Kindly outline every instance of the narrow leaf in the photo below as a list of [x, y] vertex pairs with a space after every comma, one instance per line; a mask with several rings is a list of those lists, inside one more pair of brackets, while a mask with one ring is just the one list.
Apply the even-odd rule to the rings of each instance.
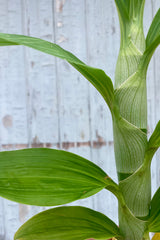
[[149, 140], [149, 144], [148, 148], [150, 149], [154, 149], [156, 151], [160, 146], [160, 120], [157, 124], [156, 128], [155, 129]]
[[153, 198], [151, 202], [151, 209], [150, 214], [149, 225], [148, 227], [150, 232], [160, 232], [160, 186], [154, 195]]
[[38, 214], [29, 220], [19, 229], [15, 235], [15, 240], [58, 240], [82, 240], [86, 239], [105, 240], [109, 238], [119, 236], [119, 229], [114, 222], [112, 222], [109, 218], [104, 215], [100, 213], [87, 208], [75, 206], [73, 207], [61, 207], [48, 210]]
[[159, 9], [156, 14], [149, 29], [146, 40], [146, 51], [147, 53], [152, 55], [157, 46], [160, 44], [160, 9]]
[[40, 39], [27, 36], [11, 34], [8, 34], [0, 33], [0, 46], [19, 45], [23, 45], [40, 51], [66, 60], [83, 75], [86, 79], [90, 81], [101, 94], [111, 110], [112, 108], [112, 103], [114, 94], [113, 93], [113, 85], [111, 79], [107, 76], [103, 70], [95, 68], [88, 66], [71, 53], [65, 50], [59, 46], [53, 43]]
[[0, 196], [4, 197], [13, 201], [31, 205], [50, 206], [64, 204], [75, 200], [85, 198], [91, 196], [104, 188], [111, 189], [112, 192], [118, 186], [97, 166], [91, 162], [77, 155], [65, 151], [43, 148], [37, 149], [30, 149], [2, 152], [0, 154]]

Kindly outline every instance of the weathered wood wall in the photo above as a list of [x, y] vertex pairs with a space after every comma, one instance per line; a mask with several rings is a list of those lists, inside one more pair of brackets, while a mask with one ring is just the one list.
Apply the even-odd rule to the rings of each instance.
[[[84, 156], [100, 166], [116, 181], [116, 173], [114, 163], [113, 141], [111, 117], [108, 109], [99, 93], [77, 72], [67, 63], [63, 61], [28, 48], [12, 46], [0, 48], [0, 150], [7, 150], [31, 147], [42, 147], [61, 148]], [[54, 42], [71, 51], [88, 64], [104, 69], [109, 76], [114, 80], [114, 72], [119, 46], [119, 25], [114, 0], [0, 0], [0, 32], [16, 33], [38, 37]], [[0, 198], [0, 240], [12, 240], [15, 232], [21, 224], [34, 214], [46, 208], [22, 205]], [[148, 73], [148, 127], [151, 134], [160, 116], [160, 48], [156, 53], [150, 65]], [[114, 196], [107, 191], [103, 191], [93, 197], [80, 201], [75, 202], [72, 204], [88, 206], [104, 213], [117, 222], [117, 202]], [[160, 6], [160, 0], [146, 0], [144, 19], [145, 34], [156, 11]], [[152, 164], [152, 175], [153, 193], [160, 183], [159, 151]]]

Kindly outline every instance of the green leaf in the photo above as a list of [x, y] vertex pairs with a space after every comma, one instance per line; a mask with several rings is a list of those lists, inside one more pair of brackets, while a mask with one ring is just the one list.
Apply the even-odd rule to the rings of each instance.
[[146, 222], [135, 217], [132, 213], [128, 208], [129, 207], [119, 205], [119, 221], [120, 225], [119, 227], [122, 233], [125, 237], [126, 240], [137, 240], [142, 239], [146, 226]]
[[148, 55], [152, 55], [156, 48], [160, 43], [160, 9], [159, 9], [156, 14], [152, 22], [147, 35], [146, 42], [146, 53], [148, 53]]
[[122, 0], [115, 0], [116, 5], [119, 13], [122, 18], [122, 19], [129, 20], [129, 10], [128, 12], [130, 1]]
[[119, 13], [126, 24], [127, 24], [127, 20], [130, 20], [134, 18], [135, 17], [139, 17], [142, 10], [144, 6], [145, 0], [115, 0], [115, 2], [117, 6]]
[[138, 128], [131, 124], [127, 121], [121, 117], [117, 116], [115, 116], [115, 118], [113, 122], [114, 130], [114, 141], [115, 151], [116, 163], [118, 174], [119, 180], [122, 180], [130, 175], [140, 167], [144, 159], [145, 153], [147, 146], [147, 135]]
[[154, 195], [151, 202], [151, 208], [150, 213], [149, 224], [148, 228], [150, 232], [160, 232], [160, 186]]
[[139, 51], [133, 42], [129, 42], [131, 43], [127, 45], [126, 44], [124, 48], [120, 49], [120, 50], [117, 62], [115, 76], [115, 87], [116, 89], [121, 86], [123, 82], [127, 81], [128, 78], [136, 72], [139, 65], [141, 59], [143, 55], [142, 52]]
[[129, 122], [139, 128], [143, 129], [147, 129], [147, 102], [146, 87], [146, 83], [145, 74], [144, 74], [139, 71], [137, 71], [122, 84], [115, 92], [115, 101], [116, 101], [118, 106], [119, 106], [121, 116], [127, 120]]
[[151, 149], [156, 151], [160, 146], [160, 120], [157, 124], [157, 125], [154, 131], [149, 140], [148, 148], [149, 150]]
[[73, 207], [61, 207], [48, 210], [38, 214], [29, 220], [19, 229], [15, 235], [14, 239], [17, 240], [63, 240], [82, 240], [86, 239], [105, 240], [109, 238], [119, 236], [120, 234], [119, 229], [114, 222], [112, 222], [109, 218], [104, 215], [100, 213], [87, 208], [75, 206]]
[[83, 75], [86, 79], [90, 81], [101, 94], [111, 110], [112, 108], [112, 103], [114, 95], [113, 89], [113, 85], [111, 79], [107, 76], [103, 70], [95, 68], [88, 66], [71, 53], [65, 50], [59, 46], [53, 43], [40, 39], [27, 36], [11, 34], [0, 33], [0, 46], [19, 45], [23, 45], [40, 51], [66, 60]]
[[4, 197], [13, 201], [33, 205], [46, 206], [61, 205], [78, 199], [82, 199], [90, 196], [105, 188], [112, 191], [112, 192], [117, 191], [117, 184], [113, 182], [103, 170], [91, 162], [77, 155], [65, 151], [43, 148], [30, 149], [2, 152], [0, 154], [0, 196]]
[[120, 189], [124, 197], [124, 199], [128, 207], [136, 217], [144, 217], [148, 216], [149, 212], [151, 197], [150, 188], [151, 190], [151, 183], [150, 170], [150, 166], [147, 167], [147, 168], [142, 165], [136, 172], [124, 180], [119, 182]]
[[133, 74], [137, 71], [138, 66], [141, 59], [145, 50], [146, 45], [145, 40], [143, 29], [143, 16], [144, 6], [145, 0], [115, 0], [118, 10], [120, 23], [121, 35], [121, 41], [119, 54], [116, 67], [115, 78], [115, 88], [117, 88]]

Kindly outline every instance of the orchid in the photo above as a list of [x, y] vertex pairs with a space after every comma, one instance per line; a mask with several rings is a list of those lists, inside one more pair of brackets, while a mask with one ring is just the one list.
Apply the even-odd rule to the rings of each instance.
[[144, 36], [143, 27], [143, 15], [145, 0], [115, 0], [119, 17], [121, 36], [120, 48], [115, 73], [115, 85], [113, 86], [112, 80], [103, 70], [88, 66], [71, 53], [65, 50], [56, 44], [40, 39], [32, 37], [12, 34], [0, 33], [0, 46], [23, 45], [60, 58], [65, 60], [70, 64], [78, 71], [97, 89], [104, 99], [111, 113], [113, 124], [115, 159], [118, 179], [118, 183], [114, 182], [102, 169], [90, 161], [75, 154], [60, 150], [44, 148], [36, 148], [12, 151], [0, 152], [0, 196], [21, 203], [40, 206], [55, 206], [64, 204], [91, 196], [103, 189], [110, 191], [118, 198], [119, 227], [113, 221], [103, 214], [85, 207], [75, 206], [66, 206], [58, 207], [39, 213], [22, 225], [15, 235], [15, 240], [70, 240], [74, 239], [79, 240], [91, 239], [100, 240], [104, 240], [115, 237], [118, 240], [149, 240], [149, 232], [160, 232], [160, 187], [151, 199], [151, 165], [152, 159], [155, 153], [160, 146], [160, 120], [149, 140], [147, 137], [147, 100], [146, 77], [148, 66], [155, 50], [160, 43], [160, 8], [157, 12], [152, 22], [146, 37]]

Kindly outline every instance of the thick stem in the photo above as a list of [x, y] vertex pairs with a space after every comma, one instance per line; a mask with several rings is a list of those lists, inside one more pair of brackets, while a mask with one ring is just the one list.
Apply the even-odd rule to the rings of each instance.
[[146, 46], [143, 30], [143, 13], [145, 0], [140, 1], [132, 0], [125, 1], [115, 0], [117, 5], [119, 15], [121, 32], [121, 42], [119, 56], [117, 62], [115, 77], [115, 107], [116, 111], [114, 112], [113, 121], [115, 152], [117, 170], [119, 177], [119, 184], [125, 200], [126, 205], [122, 206], [119, 202], [119, 225], [125, 240], [148, 240], [149, 238], [148, 232], [146, 232], [146, 222], [140, 219], [144, 219], [148, 216], [151, 192], [151, 187], [150, 166], [144, 165], [145, 153], [147, 149], [147, 137], [146, 133], [147, 129], [147, 111], [146, 78], [146, 72], [147, 64], [143, 64], [144, 60], [146, 60], [143, 54], [145, 50]]
[[146, 227], [146, 222], [139, 219], [134, 216], [128, 208], [127, 206], [122, 206], [119, 202], [119, 226], [123, 236], [124, 236], [124, 240], [142, 240], [144, 236], [144, 234]]

